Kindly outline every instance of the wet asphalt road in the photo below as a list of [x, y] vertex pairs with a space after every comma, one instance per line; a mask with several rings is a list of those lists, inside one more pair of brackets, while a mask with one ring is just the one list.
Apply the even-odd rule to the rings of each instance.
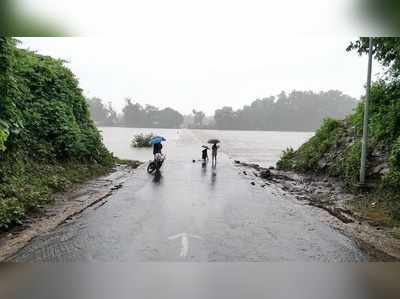
[[144, 167], [139, 168], [123, 186], [104, 202], [87, 210], [77, 217], [60, 226], [56, 230], [35, 239], [15, 256], [15, 261], [47, 262], [94, 261], [185, 261], [208, 262], [271, 261], [366, 261], [365, 257], [351, 240], [335, 230], [320, 219], [313, 209], [290, 198], [285, 198], [269, 189], [251, 185], [249, 179], [239, 174], [239, 170], [226, 155], [220, 152], [218, 165], [214, 169], [209, 162], [204, 168], [200, 162], [192, 163], [192, 159], [199, 158], [201, 141], [190, 131], [182, 130], [178, 139], [168, 144], [167, 159], [163, 167], [162, 177], [157, 179], [147, 174]]

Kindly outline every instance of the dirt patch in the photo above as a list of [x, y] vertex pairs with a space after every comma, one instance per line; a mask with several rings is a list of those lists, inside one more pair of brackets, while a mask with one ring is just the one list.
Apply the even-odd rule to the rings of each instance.
[[133, 169], [131, 165], [124, 165], [118, 164], [110, 174], [91, 180], [84, 184], [76, 185], [67, 192], [56, 194], [54, 203], [46, 207], [39, 212], [31, 215], [27, 218], [23, 225], [16, 227], [9, 231], [0, 234], [0, 262], [6, 260], [27, 244], [34, 238], [50, 231], [71, 218], [82, 212], [86, 209], [104, 200], [123, 186], [123, 183], [133, 174]]
[[[354, 209], [352, 203], [360, 199], [358, 195], [351, 194], [346, 192], [343, 183], [328, 177], [305, 175], [298, 174], [293, 172], [279, 171], [272, 168], [267, 169], [255, 164], [250, 164], [237, 161], [233, 161], [236, 166], [242, 168], [241, 173], [246, 172], [246, 176], [254, 182], [257, 179], [262, 181], [258, 184], [251, 184], [260, 186], [264, 188], [267, 186], [280, 189], [285, 195], [289, 195], [303, 204], [312, 206], [324, 210], [336, 219], [328, 223], [332, 226], [354, 240], [361, 250], [365, 252], [371, 261], [400, 261], [400, 239], [394, 237], [392, 228], [385, 226], [383, 222], [375, 221], [375, 217], [367, 218], [359, 213], [357, 209]], [[254, 171], [248, 171], [249, 167], [257, 172], [250, 174]]]

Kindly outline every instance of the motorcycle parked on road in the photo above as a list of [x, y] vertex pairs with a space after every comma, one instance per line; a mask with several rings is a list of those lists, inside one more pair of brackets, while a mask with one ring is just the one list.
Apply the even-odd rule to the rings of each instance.
[[156, 153], [154, 156], [154, 160], [149, 161], [148, 167], [147, 168], [147, 172], [150, 174], [154, 173], [152, 172], [159, 173], [162, 166], [166, 158], [166, 156], [160, 153]]

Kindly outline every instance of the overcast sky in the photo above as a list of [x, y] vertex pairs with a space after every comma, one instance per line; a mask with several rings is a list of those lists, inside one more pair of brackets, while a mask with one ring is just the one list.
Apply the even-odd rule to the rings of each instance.
[[[362, 94], [366, 76], [366, 58], [344, 51], [350, 41], [356, 39], [357, 35], [349, 35], [344, 28], [348, 21], [339, 8], [346, 2], [342, 0], [331, 0], [337, 4], [335, 11], [323, 1], [308, 0], [315, 9], [311, 10], [294, 5], [288, 10], [279, 4], [266, 4], [267, 1], [170, 1], [127, 1], [115, 0], [113, 7], [119, 9], [110, 13], [109, 1], [81, 1], [84, 5], [74, 0], [58, 2], [42, 0], [40, 8], [46, 10], [49, 18], [59, 19], [63, 16], [64, 25], [74, 32], [91, 37], [23, 38], [20, 46], [69, 61], [68, 65], [79, 79], [85, 94], [90, 97], [100, 97], [106, 102], [111, 101], [119, 111], [123, 106], [125, 97], [129, 97], [143, 104], [152, 104], [161, 108], [169, 106], [188, 114], [194, 107], [212, 115], [214, 110], [225, 105], [239, 108], [255, 99], [277, 94], [282, 90], [321, 90], [338, 89], [357, 98]], [[26, 0], [34, 11], [38, 0]]]

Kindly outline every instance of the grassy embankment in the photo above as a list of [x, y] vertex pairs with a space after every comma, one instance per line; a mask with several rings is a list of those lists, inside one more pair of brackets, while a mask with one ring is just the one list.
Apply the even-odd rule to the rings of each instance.
[[[371, 91], [368, 128], [369, 128], [367, 179], [369, 190], [362, 193], [357, 187], [359, 176], [362, 126], [363, 118], [363, 106], [361, 102], [353, 113], [344, 120], [340, 121], [329, 119], [325, 121], [313, 137], [296, 151], [289, 149], [285, 152], [278, 164], [278, 168], [295, 171], [322, 174], [336, 177], [344, 181], [348, 190], [361, 195], [350, 205], [359, 210], [361, 215], [375, 223], [384, 224], [400, 228], [400, 38], [396, 37], [382, 38], [373, 38], [373, 49], [374, 63], [378, 62], [382, 65], [384, 72], [377, 81], [372, 84]], [[369, 45], [368, 38], [361, 38], [348, 46], [347, 51], [356, 51], [360, 55], [368, 53]], [[395, 229], [396, 234], [400, 238], [400, 229]]]
[[344, 120], [339, 121], [330, 119], [325, 120], [314, 136], [296, 151], [289, 149], [284, 152], [277, 166], [281, 169], [305, 173], [314, 173], [336, 177], [344, 181], [349, 191], [360, 194], [357, 202], [351, 203], [365, 218], [388, 225], [396, 226], [400, 225], [400, 80], [395, 80], [388, 82], [381, 80], [374, 83], [371, 89], [370, 107], [368, 157], [367, 181], [370, 188], [368, 192], [361, 193], [357, 185], [359, 179], [363, 110], [363, 103], [360, 103], [353, 113]]
[[91, 119], [81, 90], [78, 85], [78, 81], [62, 61], [16, 48], [14, 39], [0, 37], [0, 230], [22, 223], [27, 214], [51, 202], [54, 192], [64, 190], [73, 183], [81, 182], [91, 177], [106, 173], [114, 164], [114, 159], [104, 146], [99, 133]]

